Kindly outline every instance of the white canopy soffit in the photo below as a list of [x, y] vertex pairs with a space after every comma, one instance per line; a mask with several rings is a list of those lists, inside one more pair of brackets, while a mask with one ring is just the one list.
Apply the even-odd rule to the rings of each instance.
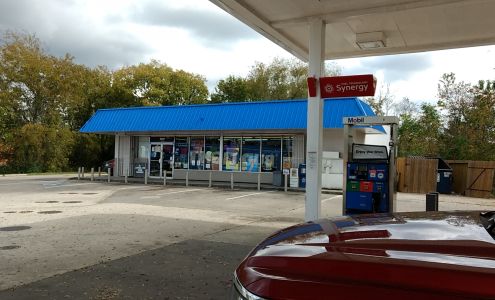
[[309, 24], [314, 18], [321, 19], [326, 24], [325, 43], [325, 59], [332, 59], [417, 52], [495, 44], [495, 18], [492, 14], [495, 10], [495, 0], [209, 0], [217, 5], [275, 43], [304, 61], [308, 61]]

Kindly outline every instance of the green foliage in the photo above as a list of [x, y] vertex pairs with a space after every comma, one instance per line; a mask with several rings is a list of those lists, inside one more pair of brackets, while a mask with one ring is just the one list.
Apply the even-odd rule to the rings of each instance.
[[72, 150], [74, 135], [69, 129], [63, 128], [54, 128], [39, 124], [27, 124], [15, 130], [10, 143], [14, 151], [9, 163], [13, 169], [19, 172], [50, 172], [61, 171], [67, 169], [68, 163], [68, 158]]
[[[307, 89], [308, 65], [298, 60], [276, 58], [269, 64], [258, 62], [254, 64], [246, 77], [233, 76], [229, 76], [225, 79], [220, 80], [211, 96], [211, 102], [215, 103], [222, 102], [254, 101], [269, 100], [279, 100], [303, 98], [307, 98]], [[340, 74], [341, 71], [336, 64], [328, 64], [325, 71], [329, 76]]]
[[174, 70], [165, 64], [153, 60], [147, 64], [142, 63], [136, 66], [129, 66], [116, 71], [113, 75], [113, 88], [118, 95], [127, 100], [124, 106], [163, 105], [182, 105], [200, 103], [205, 103], [208, 96], [208, 90], [206, 86], [206, 79], [199, 75], [186, 72], [182, 70]]
[[495, 83], [491, 81], [480, 81], [476, 87], [464, 82], [457, 82], [455, 74], [449, 73], [442, 76], [438, 86], [438, 98], [437, 106], [422, 104], [420, 113], [416, 114], [414, 107], [407, 101], [403, 101], [400, 106], [395, 107], [402, 111], [399, 131], [399, 152], [400, 156], [415, 155], [440, 156], [447, 159], [470, 160], [495, 160]]
[[409, 114], [403, 114], [401, 117], [401, 123], [399, 129], [399, 138], [398, 142], [399, 146], [399, 156], [421, 155], [422, 156], [437, 156], [439, 152], [442, 128], [441, 125], [440, 115], [434, 106], [427, 104], [423, 104], [419, 115], [415, 117]]

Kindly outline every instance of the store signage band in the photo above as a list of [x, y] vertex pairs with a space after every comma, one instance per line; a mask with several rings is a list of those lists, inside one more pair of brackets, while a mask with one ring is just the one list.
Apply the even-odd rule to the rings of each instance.
[[376, 78], [370, 74], [364, 75], [341, 76], [327, 77], [322, 77], [318, 79], [311, 77], [307, 79], [309, 93], [310, 97], [316, 97], [317, 81], [319, 81], [319, 86], [321, 98], [338, 98], [347, 97], [370, 96], [374, 96], [376, 88]]

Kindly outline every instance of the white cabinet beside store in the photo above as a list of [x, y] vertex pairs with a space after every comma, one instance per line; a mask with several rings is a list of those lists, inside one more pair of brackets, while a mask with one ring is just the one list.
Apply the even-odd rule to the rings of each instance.
[[343, 159], [339, 158], [339, 152], [332, 152], [324, 151], [322, 154], [322, 187], [329, 189], [342, 189], [343, 185]]

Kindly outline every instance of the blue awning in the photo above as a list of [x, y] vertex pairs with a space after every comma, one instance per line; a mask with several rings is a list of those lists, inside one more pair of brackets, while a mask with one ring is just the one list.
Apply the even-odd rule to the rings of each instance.
[[[98, 110], [79, 131], [85, 133], [94, 133], [113, 134], [121, 132], [130, 133], [134, 132], [187, 131], [240, 131], [275, 130], [306, 130], [307, 110], [307, 99], [289, 100], [248, 102], [175, 106], [162, 106], [102, 109]], [[363, 116], [374, 116], [374, 113], [369, 105], [357, 98], [343, 98], [341, 99], [328, 99], [324, 101], [324, 117], [323, 124], [324, 128], [343, 128], [342, 117]], [[382, 127], [374, 127], [379, 131], [383, 131]]]

